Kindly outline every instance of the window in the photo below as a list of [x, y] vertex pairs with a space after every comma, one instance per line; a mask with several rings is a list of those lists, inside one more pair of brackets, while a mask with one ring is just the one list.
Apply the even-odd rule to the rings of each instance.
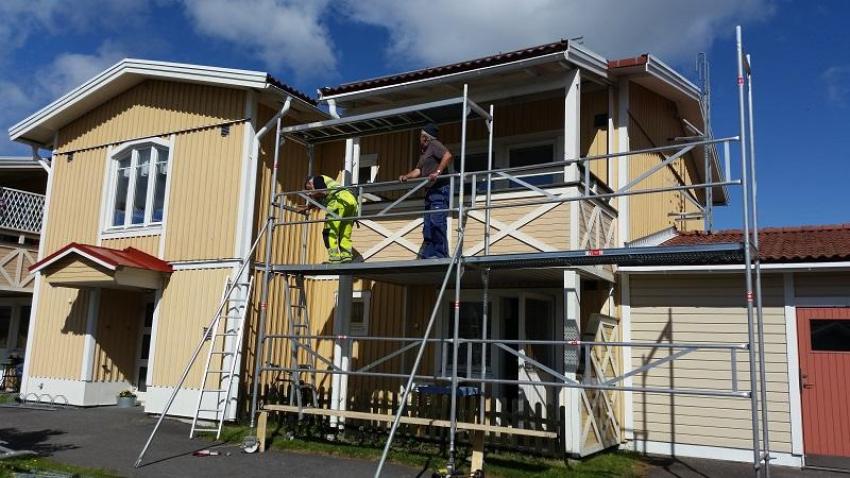
[[139, 227], [160, 224], [163, 218], [168, 169], [169, 151], [167, 147], [157, 144], [146, 143], [120, 150], [113, 158], [115, 170], [112, 185], [112, 201], [108, 227], [112, 229], [121, 229], [131, 227]]
[[[465, 173], [476, 172], [486, 172], [487, 170], [488, 155], [486, 151], [479, 153], [467, 153], [465, 159]], [[476, 192], [486, 192], [486, 184], [487, 176], [483, 174], [476, 176]], [[471, 177], [468, 177], [467, 182], [464, 186], [465, 194], [470, 194], [471, 190]], [[495, 189], [497, 183], [494, 183], [490, 190]]]
[[370, 291], [353, 291], [350, 327], [350, 332], [352, 336], [363, 336], [368, 335], [369, 313], [371, 295]]
[[2, 306], [0, 309], [0, 349], [6, 349], [9, 345], [12, 316], [12, 307]]
[[[555, 155], [555, 150], [553, 142], [546, 144], [523, 146], [510, 147], [508, 152], [509, 160], [509, 167], [531, 166], [532, 165], [553, 162]], [[538, 186], [550, 185], [554, 183], [556, 175], [546, 171], [555, 171], [558, 168], [544, 169], [533, 169], [526, 171], [518, 171], [512, 174], [519, 177], [522, 180], [530, 184]], [[521, 188], [521, 185], [511, 182], [510, 188]], [[530, 176], [521, 177], [525, 174]]]
[[16, 347], [23, 350], [26, 346], [27, 342], [28, 331], [31, 311], [31, 306], [27, 305], [21, 307], [19, 312], [20, 316], [18, 330], [18, 335], [17, 340]]
[[[460, 309], [459, 330], [458, 337], [464, 339], [482, 339], [483, 302], [466, 302], [462, 301]], [[481, 372], [481, 363], [482, 343], [459, 343], [458, 350], [458, 373], [464, 377], [470, 371], [475, 377]], [[446, 367], [445, 371], [450, 371], [453, 363], [453, 345], [448, 341], [443, 343]], [[448, 334], [445, 338], [454, 338], [454, 310], [450, 308], [448, 316]], [[488, 338], [492, 338], [492, 320], [493, 314], [492, 303], [489, 303], [488, 330]], [[488, 349], [488, 356], [492, 355], [492, 351]]]
[[810, 321], [811, 335], [811, 351], [817, 351], [850, 352], [850, 320], [814, 319]]

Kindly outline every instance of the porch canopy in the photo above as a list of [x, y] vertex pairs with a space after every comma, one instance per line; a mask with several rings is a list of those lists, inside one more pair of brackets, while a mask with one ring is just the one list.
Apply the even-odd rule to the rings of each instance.
[[77, 243], [70, 243], [30, 267], [31, 272], [41, 272], [49, 283], [55, 286], [77, 288], [95, 287], [121, 289], [156, 289], [161, 287], [164, 276], [173, 272], [172, 267], [165, 261], [137, 249], [129, 247], [122, 250]]

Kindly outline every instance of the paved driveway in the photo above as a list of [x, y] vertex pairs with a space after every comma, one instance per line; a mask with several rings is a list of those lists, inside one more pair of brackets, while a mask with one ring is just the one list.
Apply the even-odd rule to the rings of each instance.
[[[113, 407], [48, 411], [0, 407], [0, 440], [9, 442], [11, 448], [33, 450], [60, 462], [76, 465], [109, 469], [127, 477], [268, 477], [277, 476], [315, 478], [339, 477], [344, 478], [373, 477], [376, 464], [368, 461], [274, 451], [262, 454], [243, 454], [237, 446], [222, 446], [220, 456], [194, 457], [191, 452], [208, 447], [209, 443], [188, 439], [189, 425], [171, 420], [165, 421], [145, 459], [145, 464], [137, 470], [132, 467], [154, 424], [154, 420], [142, 413], [140, 409], [120, 409]], [[431, 476], [414, 469], [397, 465], [387, 465], [384, 476], [401, 477]]]

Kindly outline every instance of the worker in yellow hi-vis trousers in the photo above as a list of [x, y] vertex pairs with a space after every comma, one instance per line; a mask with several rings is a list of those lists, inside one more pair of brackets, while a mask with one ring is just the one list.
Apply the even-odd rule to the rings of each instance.
[[[323, 234], [324, 244], [327, 249], [330, 263], [344, 263], [351, 262], [353, 258], [351, 235], [354, 221], [344, 219], [357, 216], [358, 212], [357, 200], [354, 194], [344, 188], [336, 181], [329, 176], [319, 175], [306, 178], [305, 187], [310, 196], [325, 207], [329, 213], [338, 216], [338, 220], [327, 214]], [[314, 204], [307, 204], [298, 208], [302, 213], [315, 208]]]

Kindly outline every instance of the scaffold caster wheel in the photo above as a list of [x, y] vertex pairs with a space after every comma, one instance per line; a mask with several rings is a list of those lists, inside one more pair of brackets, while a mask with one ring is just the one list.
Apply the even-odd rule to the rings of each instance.
[[242, 448], [243, 452], [249, 454], [257, 452], [259, 448], [260, 443], [256, 436], [249, 435], [244, 438], [242, 444]]
[[479, 470], [475, 470], [471, 475], [471, 478], [484, 478], [485, 476], [484, 471], [480, 469]]

